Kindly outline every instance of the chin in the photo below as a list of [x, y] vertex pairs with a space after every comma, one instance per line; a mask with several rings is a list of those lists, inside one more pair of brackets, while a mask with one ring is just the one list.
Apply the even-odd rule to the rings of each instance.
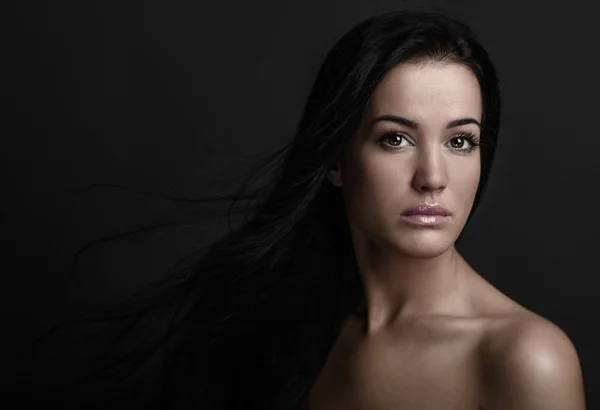
[[409, 233], [405, 232], [399, 233], [394, 243], [394, 247], [401, 253], [407, 256], [419, 259], [427, 259], [434, 258], [443, 254], [453, 247], [457, 236], [453, 235], [446, 231], [440, 230], [426, 230]]

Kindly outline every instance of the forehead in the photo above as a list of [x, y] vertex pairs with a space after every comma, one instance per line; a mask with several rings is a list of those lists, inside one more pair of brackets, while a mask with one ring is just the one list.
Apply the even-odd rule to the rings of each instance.
[[446, 123], [456, 118], [471, 117], [481, 120], [482, 112], [481, 92], [478, 80], [470, 69], [462, 64], [451, 62], [439, 62], [430, 61], [417, 63], [403, 63], [390, 70], [372, 94], [367, 114], [374, 118], [380, 115], [393, 114], [404, 116], [416, 121], [426, 123]]

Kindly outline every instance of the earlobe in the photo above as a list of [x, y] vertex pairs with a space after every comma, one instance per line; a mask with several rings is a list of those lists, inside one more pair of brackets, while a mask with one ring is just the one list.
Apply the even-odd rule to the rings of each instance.
[[341, 170], [340, 163], [336, 162], [333, 168], [329, 171], [328, 176], [329, 179], [333, 186], [338, 188], [342, 187]]

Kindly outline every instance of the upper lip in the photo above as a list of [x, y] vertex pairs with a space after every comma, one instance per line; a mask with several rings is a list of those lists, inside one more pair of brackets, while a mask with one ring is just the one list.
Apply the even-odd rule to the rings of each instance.
[[413, 215], [439, 215], [448, 216], [453, 214], [439, 204], [431, 204], [423, 203], [416, 206], [409, 208], [401, 214], [406, 216]]

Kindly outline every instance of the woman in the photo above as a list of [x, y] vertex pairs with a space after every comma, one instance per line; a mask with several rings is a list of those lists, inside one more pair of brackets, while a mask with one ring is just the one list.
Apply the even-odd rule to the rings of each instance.
[[133, 303], [132, 316], [160, 310], [171, 313], [167, 338], [120, 361], [133, 368], [158, 353], [163, 354], [164, 376], [146, 383], [124, 384], [115, 396], [118, 403], [137, 386], [163, 408], [258, 409], [474, 409], [581, 410], [586, 408], [577, 353], [567, 336], [558, 327], [506, 297], [476, 273], [456, 251], [455, 244], [481, 199], [490, 172], [500, 125], [500, 96], [496, 74], [487, 54], [468, 27], [442, 14], [402, 10], [374, 17], [352, 29], [330, 51], [313, 86], [295, 140], [267, 163], [272, 183], [249, 221], [213, 245], [208, 252], [185, 270], [185, 275], [159, 285], [160, 293]]

